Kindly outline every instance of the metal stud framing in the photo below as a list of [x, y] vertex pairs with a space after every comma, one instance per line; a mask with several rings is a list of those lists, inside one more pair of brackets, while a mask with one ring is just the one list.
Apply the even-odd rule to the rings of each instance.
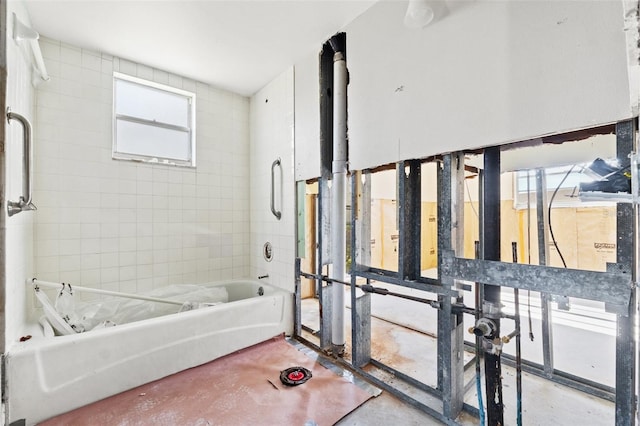
[[[464, 157], [461, 153], [443, 155], [438, 168], [438, 280], [420, 276], [420, 162], [413, 160], [398, 163], [399, 249], [398, 272], [370, 268], [370, 230], [371, 180], [369, 171], [353, 173], [351, 177], [352, 199], [352, 260], [351, 280], [353, 369], [409, 404], [422, 410], [447, 424], [456, 424], [455, 419], [462, 409], [477, 415], [477, 410], [464, 404], [462, 317], [456, 279], [485, 283], [485, 301], [500, 304], [500, 287], [509, 287], [540, 292], [547, 295], [547, 319], [543, 321], [544, 366], [525, 361], [523, 368], [526, 372], [546, 377], [553, 381], [605, 399], [615, 399], [616, 426], [636, 425], [636, 344], [633, 333], [637, 310], [635, 281], [637, 221], [637, 206], [619, 203], [617, 209], [617, 263], [608, 265], [606, 273], [546, 266], [546, 211], [544, 175], [540, 170], [536, 175], [538, 199], [538, 226], [540, 265], [506, 263], [500, 261], [499, 238], [499, 148], [485, 149], [485, 168], [481, 172], [480, 224], [481, 260], [458, 257], [462, 248]], [[438, 298], [438, 387], [433, 388], [371, 358], [371, 296], [367, 293], [363, 295], [356, 288], [357, 279], [374, 280], [435, 293]], [[553, 369], [550, 301], [551, 295], [569, 296], [606, 302], [607, 309], [617, 313], [616, 366], [616, 383], [615, 396], [612, 388]], [[504, 424], [501, 396], [501, 358], [485, 355], [488, 402], [488, 425]], [[371, 373], [371, 367], [394, 375], [398, 379], [441, 400], [441, 410], [390, 385]], [[616, 125], [619, 158], [624, 161], [635, 145], [636, 129], [633, 120]], [[321, 326], [321, 342], [330, 341], [322, 336], [329, 328]], [[329, 322], [325, 311], [320, 322]], [[322, 297], [323, 310], [330, 306]], [[509, 356], [503, 356], [508, 364], [512, 362]], [[360, 367], [369, 365], [366, 372]], [[320, 262], [318, 275], [322, 274]]]
[[[483, 185], [484, 215], [484, 237], [481, 242], [485, 260], [500, 261], [500, 207], [501, 203], [500, 178], [500, 147], [493, 147], [484, 150], [484, 180]], [[503, 425], [502, 372], [500, 354], [486, 352], [484, 357], [487, 403], [487, 426], [493, 426]], [[474, 281], [484, 283], [484, 298], [483, 302], [495, 307], [501, 306], [501, 287], [496, 285], [489, 281], [481, 280]], [[500, 337], [500, 317], [492, 318], [496, 328], [489, 338], [494, 339]]]
[[[547, 265], [549, 257], [548, 235], [549, 225], [547, 196], [546, 175], [544, 169], [536, 169], [536, 204], [539, 265]], [[541, 292], [541, 309], [542, 331], [543, 363], [545, 376], [550, 378], [553, 374], [554, 367], [553, 356], [553, 337], [551, 323], [552, 325], [551, 295], [546, 292]]]
[[353, 273], [359, 263], [370, 264], [370, 248], [370, 218], [371, 196], [371, 181], [369, 173], [356, 172], [351, 177], [352, 198], [351, 204], [352, 208], [351, 245], [352, 270], [351, 277], [351, 306], [356, 307], [351, 310], [352, 332], [352, 362], [355, 367], [362, 367], [371, 361], [371, 295], [367, 293], [358, 296], [356, 290], [357, 273]]
[[421, 230], [421, 180], [420, 165], [418, 161], [414, 160], [412, 161], [404, 161], [399, 163], [397, 180], [398, 184], [399, 194], [402, 194], [397, 204], [399, 213], [399, 229], [400, 235], [404, 235], [404, 238], [400, 239], [398, 251], [398, 270], [401, 279], [412, 280], [416, 280], [420, 275], [420, 263], [421, 259], [420, 244], [421, 234], [415, 230]]
[[[634, 339], [634, 329], [636, 310], [636, 291], [633, 287], [624, 313], [617, 315], [616, 354], [616, 425], [635, 425], [636, 413], [635, 388], [636, 346]], [[633, 277], [633, 281], [636, 282], [634, 263], [636, 252], [635, 238], [637, 237], [637, 207], [632, 204], [618, 203], [617, 208], [617, 262], [625, 268]], [[624, 167], [630, 165], [629, 154], [637, 149], [635, 139], [636, 135], [635, 122], [630, 120], [618, 123], [616, 129], [617, 156], [620, 165]]]

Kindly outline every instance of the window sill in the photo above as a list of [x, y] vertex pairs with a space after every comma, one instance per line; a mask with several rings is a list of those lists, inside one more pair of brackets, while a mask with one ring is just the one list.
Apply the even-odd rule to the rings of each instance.
[[177, 167], [190, 168], [194, 169], [197, 167], [194, 163], [168, 159], [148, 158], [144, 158], [136, 156], [129, 156], [115, 153], [111, 156], [113, 160], [124, 161], [128, 161], [145, 164], [159, 165], [164, 166]]

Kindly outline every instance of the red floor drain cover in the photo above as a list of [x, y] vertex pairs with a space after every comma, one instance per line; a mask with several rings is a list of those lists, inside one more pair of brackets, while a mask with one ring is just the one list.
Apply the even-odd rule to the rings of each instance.
[[280, 375], [280, 379], [282, 383], [288, 386], [294, 386], [302, 384], [312, 377], [312, 373], [308, 369], [301, 367], [292, 367], [281, 371]]

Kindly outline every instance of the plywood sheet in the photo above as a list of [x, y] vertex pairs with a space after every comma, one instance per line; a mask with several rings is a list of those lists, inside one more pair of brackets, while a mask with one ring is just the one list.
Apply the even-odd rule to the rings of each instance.
[[578, 208], [576, 214], [577, 234], [578, 268], [583, 269], [605, 271], [607, 262], [613, 263], [616, 262], [616, 207], [603, 207], [601, 208]]
[[398, 271], [398, 254], [399, 232], [397, 228], [397, 211], [396, 200], [381, 200], [382, 242], [382, 254], [381, 256], [383, 269], [394, 271]]
[[[552, 220], [553, 230], [559, 247], [567, 263], [567, 267], [586, 270], [605, 271], [607, 262], [616, 262], [616, 215], [614, 207], [590, 207], [586, 208], [558, 208], [552, 210]], [[521, 210], [517, 212], [518, 219], [519, 235], [517, 239], [519, 243], [520, 262], [528, 263], [527, 228], [527, 210]], [[531, 264], [538, 264], [538, 246], [536, 217], [537, 213], [535, 209], [531, 211]], [[550, 258], [552, 266], [563, 267], [562, 262], [550, 236], [548, 236]]]
[[479, 213], [478, 209], [479, 207], [477, 202], [466, 202], [464, 206], [464, 244], [463, 257], [470, 258], [475, 258], [475, 241], [479, 241]]
[[501, 225], [501, 260], [505, 262], [513, 262], [512, 247], [512, 243], [515, 242], [519, 245], [522, 244], [519, 240], [519, 225], [517, 212], [514, 208], [512, 200], [503, 200], [501, 203]]
[[421, 206], [421, 270], [423, 270], [437, 267], [438, 232], [437, 225], [437, 202], [423, 202]]
[[383, 236], [382, 223], [382, 201], [379, 199], [373, 199], [371, 203], [371, 266], [378, 268], [382, 268], [382, 240]]
[[[305, 355], [279, 337], [224, 357], [207, 364], [187, 370], [100, 401], [49, 420], [40, 424], [50, 426], [135, 424], [140, 425], [191, 425], [202, 424], [231, 425], [300, 425], [309, 424], [326, 425], [333, 424], [370, 398], [369, 394]], [[280, 371], [293, 366], [306, 367], [314, 376], [301, 386], [289, 387], [279, 381]]]

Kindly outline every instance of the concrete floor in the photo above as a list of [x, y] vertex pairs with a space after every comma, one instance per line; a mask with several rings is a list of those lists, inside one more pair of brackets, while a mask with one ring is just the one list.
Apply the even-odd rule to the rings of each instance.
[[[437, 357], [435, 333], [436, 311], [426, 305], [388, 296], [372, 295], [372, 357], [430, 386], [435, 386], [437, 378]], [[523, 423], [529, 425], [569, 425], [577, 423], [593, 426], [614, 424], [615, 407], [612, 403], [554, 383], [523, 372]], [[583, 329], [554, 323], [554, 331], [559, 343], [555, 347], [556, 362], [570, 367], [572, 373], [608, 384], [613, 380], [613, 371], [607, 360], [610, 350], [606, 346], [613, 346], [614, 338], [606, 333], [589, 332]], [[399, 400], [387, 392], [383, 392], [379, 397], [373, 398], [341, 420], [338, 425], [391, 424], [422, 425], [441, 424], [437, 420]], [[503, 388], [505, 411], [505, 424], [516, 424], [516, 376], [515, 369], [503, 365]], [[304, 299], [302, 306], [302, 318], [303, 324], [317, 330], [319, 326], [318, 304], [316, 299]], [[533, 324], [537, 339], [532, 342], [523, 338], [523, 356], [537, 362], [541, 352], [537, 346], [541, 344], [538, 320], [534, 320]], [[478, 406], [475, 386], [471, 386], [465, 397], [465, 402], [474, 407]], [[346, 359], [350, 358], [350, 310], [345, 313], [347, 342]], [[466, 413], [456, 420], [463, 425], [476, 425], [479, 421]], [[426, 297], [424, 292], [385, 285], [379, 285], [394, 291], [413, 293], [417, 296]], [[402, 382], [393, 376], [374, 374], [386, 382], [402, 388]], [[304, 331], [303, 336], [311, 341], [318, 338]], [[474, 356], [469, 353], [465, 353], [465, 362]], [[465, 377], [472, 381], [473, 372]], [[600, 348], [597, 352], [588, 348]], [[525, 337], [529, 334], [525, 327]]]
[[383, 394], [369, 400], [338, 422], [336, 426], [388, 425], [409, 425], [423, 426], [440, 425], [441, 423], [425, 413], [410, 406], [386, 392], [381, 393]]

